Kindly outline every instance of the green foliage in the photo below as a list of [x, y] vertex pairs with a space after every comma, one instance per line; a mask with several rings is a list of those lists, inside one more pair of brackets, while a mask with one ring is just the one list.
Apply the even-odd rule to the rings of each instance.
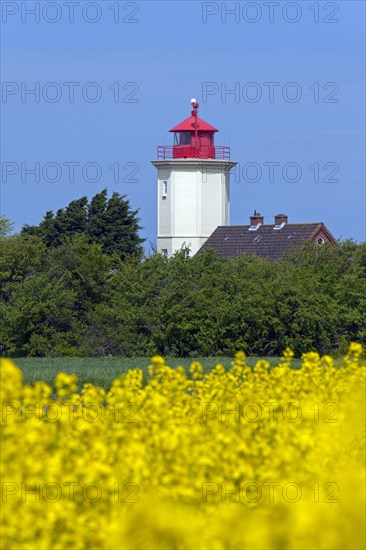
[[119, 256], [122, 260], [131, 255], [141, 257], [142, 253], [141, 245], [143, 241], [138, 234], [140, 227], [138, 223], [137, 212], [130, 209], [129, 201], [114, 191], [110, 199], [107, 198], [107, 189], [94, 196], [89, 204], [86, 196], [72, 202], [64, 209], [59, 209], [55, 216], [52, 211], [47, 212], [42, 222], [37, 226], [24, 226], [21, 233], [39, 236], [48, 248], [59, 248], [64, 242], [78, 234], [86, 235], [90, 244], [100, 244], [105, 254]]
[[67, 241], [57, 249], [47, 249], [39, 238], [29, 235], [13, 236], [4, 243], [6, 254], [1, 256], [0, 269], [2, 285], [1, 290], [0, 314], [3, 321], [0, 331], [1, 348], [3, 355], [29, 355], [33, 356], [60, 355], [82, 355], [84, 352], [81, 344], [86, 312], [106, 298], [108, 274], [117, 260], [102, 253], [100, 245], [89, 244], [85, 236], [77, 235]]
[[7, 353], [13, 354], [43, 356], [51, 353], [54, 347], [60, 343], [60, 335], [67, 335], [73, 327], [73, 305], [75, 297], [74, 292], [69, 292], [66, 288], [64, 277], [58, 278], [52, 273], [35, 273], [15, 288], [12, 282], [10, 291], [11, 296], [6, 308], [3, 309], [6, 329], [5, 334], [5, 342]]
[[5, 216], [1, 215], [0, 216], [0, 239], [2, 239], [9, 236], [13, 230], [14, 224], [9, 221]]
[[[338, 246], [322, 247], [307, 246], [300, 250], [294, 250], [284, 259], [274, 262], [256, 257], [241, 256], [227, 261], [219, 260], [211, 250], [189, 259], [183, 250], [169, 260], [157, 254], [142, 260], [136, 255], [114, 253], [112, 228], [109, 243], [103, 241], [103, 227], [108, 210], [112, 218], [123, 213], [118, 197], [110, 204], [103, 192], [95, 196], [87, 208], [88, 232], [82, 231], [84, 217], [73, 215], [75, 233], [62, 236], [58, 246], [48, 246], [43, 237], [27, 233], [2, 238], [0, 261], [1, 290], [0, 315], [3, 322], [0, 327], [1, 351], [3, 355], [22, 356], [130, 356], [160, 354], [166, 356], [232, 356], [236, 350], [243, 349], [250, 355], [278, 356], [289, 345], [299, 357], [303, 351], [315, 350], [321, 353], [343, 353], [350, 341], [366, 342], [366, 245], [347, 241]], [[68, 212], [86, 209], [86, 201], [76, 202]], [[101, 241], [97, 245], [89, 240]]]
[[20, 283], [32, 274], [36, 270], [41, 268], [45, 253], [45, 246], [39, 238], [31, 235], [15, 235], [0, 240], [0, 280], [1, 282], [0, 295], [2, 301], [7, 301], [9, 297], [8, 291], [10, 283]]

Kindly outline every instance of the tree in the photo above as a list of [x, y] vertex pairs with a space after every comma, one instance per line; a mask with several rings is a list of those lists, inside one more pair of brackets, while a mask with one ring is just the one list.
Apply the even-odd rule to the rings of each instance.
[[46, 272], [34, 274], [15, 286], [11, 283], [12, 289], [8, 303], [2, 307], [2, 315], [5, 322], [2, 335], [3, 354], [19, 356], [28, 355], [32, 356], [59, 355], [67, 354], [72, 345], [77, 345], [77, 340], [73, 326], [76, 320], [76, 315], [74, 306], [75, 300], [75, 293], [67, 288], [69, 273], [57, 278], [54, 273]]
[[103, 237], [105, 230], [105, 223], [104, 214], [107, 208], [108, 201], [107, 194], [107, 190], [105, 189], [99, 193], [94, 196], [91, 200], [88, 206], [88, 233], [91, 239], [95, 242], [99, 242]]
[[11, 235], [11, 236], [1, 240], [0, 267], [0, 299], [6, 302], [9, 297], [9, 285], [12, 284], [16, 285], [37, 271], [45, 263], [45, 246], [41, 239], [32, 235]]
[[87, 232], [92, 242], [101, 244], [105, 253], [110, 255], [116, 254], [123, 259], [131, 255], [141, 255], [142, 252], [141, 245], [143, 241], [138, 235], [140, 227], [138, 224], [137, 212], [130, 209], [129, 201], [114, 191], [111, 198], [107, 202], [107, 191], [106, 189], [93, 198], [88, 208], [89, 211]]
[[[212, 249], [188, 259], [184, 249], [168, 259], [157, 253], [143, 260], [131, 251], [136, 244], [129, 221], [136, 220], [136, 212], [129, 211], [128, 202], [115, 193], [109, 201], [105, 190], [95, 196], [89, 204], [82, 198], [56, 213], [47, 213], [42, 227], [43, 237], [29, 234], [14, 235], [0, 238], [0, 319], [0, 353], [4, 355], [27, 355], [50, 356], [73, 355], [150, 355], [154, 354], [188, 356], [231, 355], [240, 348], [252, 355], [280, 355], [288, 345], [298, 356], [305, 351], [315, 350], [321, 353], [344, 353], [350, 341], [366, 342], [366, 245], [347, 241], [335, 247], [304, 247], [277, 261], [243, 255], [229, 260], [217, 259]], [[49, 243], [57, 238], [59, 245]]]
[[14, 225], [14, 224], [4, 216], [0, 214], [0, 239], [8, 237], [11, 233], [13, 229]]
[[130, 255], [141, 257], [143, 240], [139, 236], [140, 227], [138, 223], [137, 211], [132, 211], [128, 199], [115, 192], [109, 200], [107, 197], [107, 188], [95, 195], [89, 204], [86, 196], [73, 201], [64, 209], [59, 209], [55, 216], [52, 211], [48, 211], [44, 218], [38, 226], [24, 226], [21, 233], [38, 236], [50, 248], [57, 248], [75, 235], [80, 234], [87, 236], [89, 243], [102, 245], [102, 249], [105, 254], [112, 255], [116, 254], [123, 259]]
[[0, 351], [6, 355], [79, 355], [84, 353], [83, 342], [83, 335], [86, 330], [88, 313], [95, 308], [107, 298], [107, 283], [112, 268], [116, 263], [115, 259], [102, 253], [101, 245], [89, 244], [85, 235], [76, 235], [57, 248], [47, 248], [38, 237], [31, 235], [21, 235], [7, 239], [5, 252], [0, 259], [1, 292], [0, 315], [4, 322], [0, 326]]

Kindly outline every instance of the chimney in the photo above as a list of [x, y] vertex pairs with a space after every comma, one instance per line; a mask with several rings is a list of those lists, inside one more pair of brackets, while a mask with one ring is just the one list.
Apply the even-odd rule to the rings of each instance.
[[260, 225], [264, 223], [264, 218], [260, 213], [255, 210], [253, 215], [251, 216], [250, 217], [250, 228], [256, 228]]
[[275, 224], [276, 226], [289, 223], [288, 222], [288, 216], [284, 214], [279, 214], [275, 215]]

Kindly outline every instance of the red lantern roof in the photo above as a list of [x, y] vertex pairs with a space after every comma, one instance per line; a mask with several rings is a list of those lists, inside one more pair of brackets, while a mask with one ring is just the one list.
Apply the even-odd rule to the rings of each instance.
[[198, 117], [198, 103], [194, 97], [191, 101], [192, 108], [191, 116], [169, 131], [175, 133], [173, 146], [158, 146], [157, 157], [164, 160], [179, 159], [207, 159], [230, 160], [230, 148], [225, 146], [215, 147], [214, 142], [214, 133], [218, 132], [217, 129]]
[[189, 131], [191, 132], [196, 130], [196, 120], [197, 122], [197, 132], [218, 132], [218, 130], [197, 116], [192, 115], [188, 118], [170, 130], [170, 132], [182, 132]]

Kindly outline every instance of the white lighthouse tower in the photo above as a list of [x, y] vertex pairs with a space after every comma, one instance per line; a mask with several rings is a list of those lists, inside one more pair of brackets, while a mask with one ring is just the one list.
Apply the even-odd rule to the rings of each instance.
[[174, 146], [158, 146], [157, 159], [151, 162], [158, 169], [158, 226], [157, 251], [169, 257], [184, 246], [188, 247], [193, 256], [207, 239], [218, 226], [229, 225], [230, 190], [230, 170], [237, 163], [230, 161], [230, 147], [214, 145], [214, 135], [218, 130], [198, 117], [198, 102], [193, 98], [191, 102], [193, 108], [191, 116], [170, 130], [174, 135]]

